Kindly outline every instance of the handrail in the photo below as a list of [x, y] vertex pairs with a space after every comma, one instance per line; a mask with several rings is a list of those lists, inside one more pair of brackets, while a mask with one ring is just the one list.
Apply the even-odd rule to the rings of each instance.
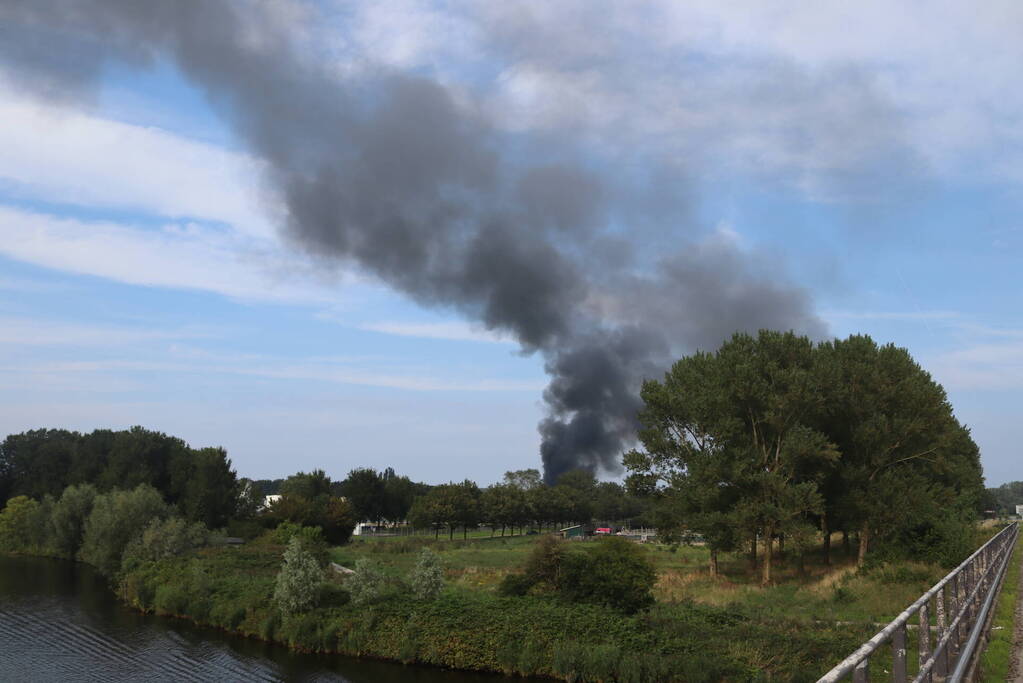
[[[1003, 577], [1019, 533], [1019, 523], [1012, 523], [993, 537], [909, 606], [872, 638], [819, 679], [818, 683], [832, 683], [852, 674], [854, 683], [866, 682], [869, 678], [870, 657], [885, 643], [892, 642], [892, 680], [902, 683], [908, 680], [907, 663], [907, 625], [914, 615], [919, 614], [918, 645], [920, 666], [913, 682], [960, 681], [971, 659], [992, 602]], [[932, 600], [936, 617], [935, 641], [932, 648], [930, 615]]]

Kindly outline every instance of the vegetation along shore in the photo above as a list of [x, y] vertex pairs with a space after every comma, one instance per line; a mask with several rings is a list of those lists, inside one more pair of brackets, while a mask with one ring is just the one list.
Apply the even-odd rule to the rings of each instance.
[[[716, 353], [685, 357], [660, 381], [646, 383], [639, 449], [625, 455], [626, 482], [597, 482], [591, 473], [576, 469], [546, 482], [536, 470], [508, 472], [502, 481], [482, 489], [471, 480], [428, 487], [388, 470], [356, 469], [339, 481], [318, 470], [273, 481], [239, 480], [222, 448], [193, 449], [177, 438], [139, 428], [83, 434], [41, 429], [9, 436], [0, 445], [0, 551], [74, 558], [99, 568], [123, 602], [146, 612], [173, 616], [299, 649], [570, 681], [812, 680], [871, 635], [992, 532], [977, 522], [983, 511], [1004, 508], [1015, 485], [984, 491], [975, 444], [952, 414], [942, 389], [900, 349], [878, 346], [863, 336], [821, 345], [793, 335], [766, 332], [756, 337], [739, 335]], [[610, 532], [570, 541], [557, 531], [576, 527]], [[637, 527], [658, 530], [641, 544], [627, 534]], [[357, 523], [370, 521], [377, 533], [352, 537]]]

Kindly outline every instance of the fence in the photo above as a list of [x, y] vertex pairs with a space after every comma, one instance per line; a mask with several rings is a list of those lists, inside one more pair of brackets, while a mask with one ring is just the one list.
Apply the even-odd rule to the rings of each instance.
[[[831, 683], [851, 675], [854, 683], [867, 682], [870, 678], [871, 658], [886, 644], [890, 644], [890, 664], [891, 680], [900, 683], [908, 681], [930, 683], [962, 681], [973, 661], [982, 633], [986, 628], [990, 611], [1010, 558], [1019, 533], [1019, 523], [1013, 523], [1002, 530], [917, 600], [877, 634], [821, 678], [817, 683]], [[908, 629], [916, 625], [916, 658], [910, 657]], [[914, 658], [916, 662], [916, 674], [910, 680], [908, 667]], [[879, 665], [887, 674], [888, 670], [883, 661]], [[916, 616], [916, 624], [909, 623]]]

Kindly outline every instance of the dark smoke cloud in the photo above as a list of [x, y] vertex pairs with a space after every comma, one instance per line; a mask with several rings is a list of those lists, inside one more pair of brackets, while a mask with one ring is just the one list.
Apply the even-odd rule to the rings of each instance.
[[734, 331], [773, 327], [823, 334], [807, 295], [730, 244], [679, 240], [675, 252], [650, 265], [617, 223], [616, 204], [644, 204], [642, 193], [625, 200], [598, 171], [540, 152], [509, 154], [509, 145], [474, 105], [429, 79], [388, 72], [345, 80], [301, 55], [290, 24], [275, 13], [282, 3], [191, 0], [0, 0], [0, 59], [7, 74], [45, 96], [66, 98], [86, 93], [109, 59], [143, 65], [169, 58], [204, 92], [254, 152], [268, 162], [268, 185], [286, 205], [285, 236], [311, 255], [366, 270], [423, 305], [453, 309], [492, 328], [513, 334], [525, 351], [542, 353], [552, 381], [543, 395], [550, 413], [539, 426], [547, 480], [573, 467], [615, 471], [620, 451], [634, 435], [640, 381], [661, 373], [674, 354], [695, 348], [713, 348]]

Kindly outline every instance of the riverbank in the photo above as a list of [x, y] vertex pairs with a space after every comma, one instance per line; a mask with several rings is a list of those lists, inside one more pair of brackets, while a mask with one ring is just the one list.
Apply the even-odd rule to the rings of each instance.
[[686, 602], [660, 603], [644, 613], [630, 616], [599, 605], [569, 603], [547, 596], [502, 597], [491, 591], [450, 584], [436, 599], [418, 600], [394, 587], [370, 605], [351, 605], [338, 577], [321, 597], [320, 605], [296, 617], [284, 618], [272, 603], [273, 581], [280, 566], [283, 547], [264, 538], [243, 546], [205, 548], [193, 557], [180, 557], [148, 564], [125, 574], [117, 587], [122, 599], [138, 609], [157, 614], [179, 617], [253, 638], [276, 642], [304, 651], [373, 658], [463, 670], [546, 677], [571, 681], [626, 681], [813, 680], [822, 663], [857, 646], [871, 628], [807, 628], [806, 622], [732, 605], [725, 608]]
[[185, 681], [257, 681], [271, 683], [286, 681], [341, 681], [352, 683], [495, 683], [495, 676], [410, 666], [376, 660], [300, 653], [278, 644], [239, 637], [225, 631], [194, 625], [189, 621], [145, 614], [118, 601], [105, 578], [87, 564], [65, 560], [0, 554], [0, 679], [6, 683], [79, 680], [112, 681], [166, 680]]

